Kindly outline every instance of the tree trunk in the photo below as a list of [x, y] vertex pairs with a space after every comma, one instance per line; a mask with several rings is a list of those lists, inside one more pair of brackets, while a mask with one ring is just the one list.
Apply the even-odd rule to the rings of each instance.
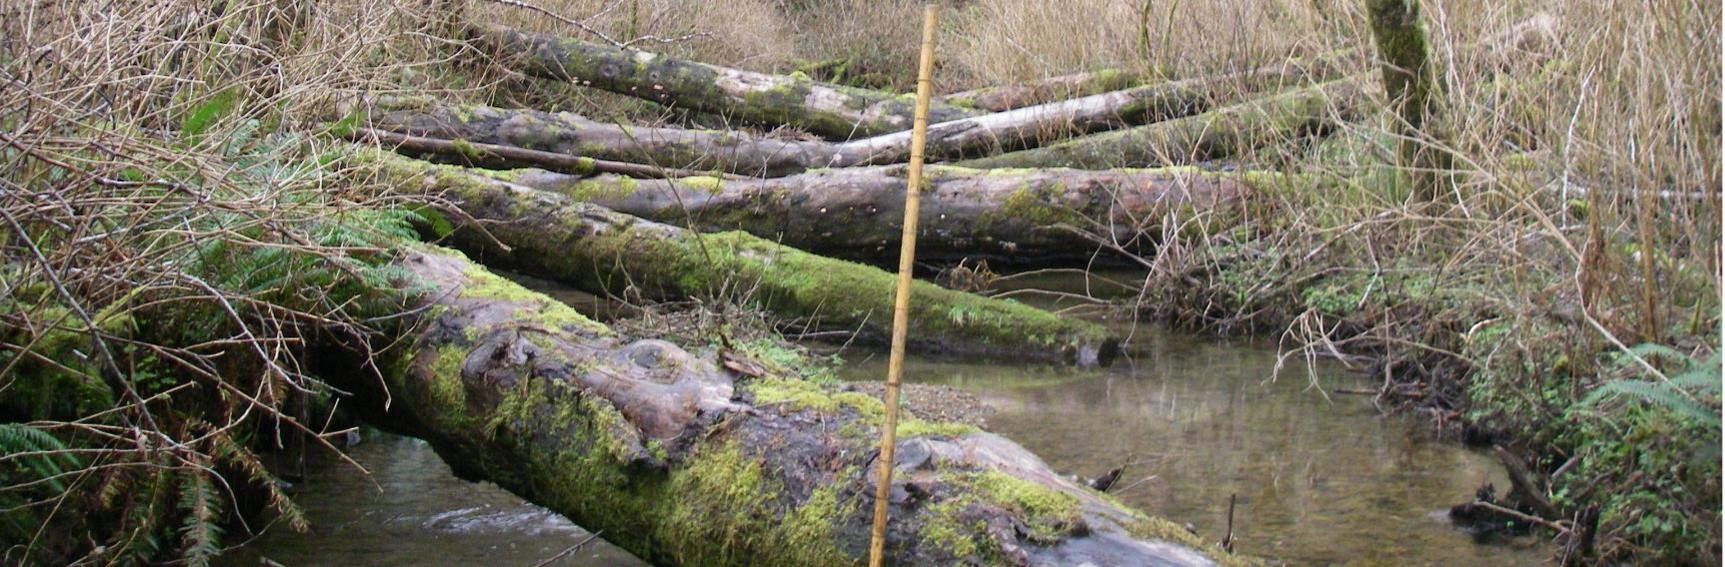
[[[562, 153], [548, 152], [500, 145], [406, 135], [367, 128], [359, 128], [346, 137], [356, 141], [373, 142], [408, 156], [444, 158], [463, 165], [497, 169], [524, 167], [541, 167], [567, 174], [589, 175], [597, 173], [615, 174], [635, 178], [655, 178], [701, 176], [704, 172], [640, 164], [602, 160]], [[741, 178], [733, 175], [726, 178]]]
[[1443, 190], [1443, 179], [1453, 167], [1453, 157], [1442, 145], [1446, 142], [1433, 126], [1443, 97], [1421, 13], [1419, 0], [1366, 0], [1374, 38], [1381, 60], [1382, 79], [1386, 95], [1398, 117], [1399, 163], [1414, 181], [1415, 198], [1422, 201], [1434, 201]]
[[[980, 109], [998, 113], [1015, 109], [1147, 86], [1152, 78], [1138, 73], [1116, 69], [1102, 70], [1070, 74], [1013, 84], [991, 86], [938, 96], [935, 100], [956, 106]], [[1254, 72], [1260, 75], [1279, 75], [1284, 85], [1293, 85], [1309, 80], [1322, 80], [1335, 76], [1357, 54], [1356, 50], [1349, 49], [1326, 54], [1314, 59], [1292, 58], [1280, 65], [1265, 67]], [[1237, 76], [1241, 73], [1231, 73], [1226, 76]]]
[[[1160, 83], [930, 125], [926, 155], [944, 159], [983, 156], [1001, 152], [1041, 146], [1044, 142], [1064, 139], [1070, 136], [1171, 119], [1203, 112], [1213, 107], [1216, 101], [1240, 92], [1249, 92], [1267, 86], [1306, 83], [1306, 68], [1297, 66], [1273, 66], [1228, 75]], [[904, 131], [851, 142], [843, 145], [849, 154], [868, 156], [866, 163], [878, 164], [902, 162], [908, 160], [911, 132]]]
[[[833, 392], [796, 377], [806, 362], [734, 352], [689, 351], [662, 340], [628, 340], [551, 299], [502, 279], [450, 252], [423, 249], [407, 252], [398, 264], [415, 278], [403, 285], [428, 305], [379, 359], [387, 394], [372, 379], [351, 380], [363, 413], [375, 422], [424, 439], [464, 478], [489, 480], [577, 522], [656, 565], [852, 565], [861, 563], [868, 545], [876, 436], [882, 403], [862, 394]], [[1012, 441], [962, 425], [912, 421], [901, 422], [887, 554], [894, 565], [948, 565], [966, 561], [1009, 564], [1206, 565], [1231, 559], [1163, 520], [1150, 518], [1062, 477]], [[761, 370], [746, 377], [725, 370], [736, 363]]]
[[508, 110], [481, 106], [455, 105], [409, 99], [376, 101], [375, 111], [367, 115], [371, 126], [416, 136], [501, 145], [595, 159], [635, 163], [658, 167], [727, 172], [749, 176], [774, 177], [796, 173], [812, 168], [846, 166], [862, 161], [862, 156], [845, 154], [841, 144], [755, 136], [739, 132], [658, 127], [627, 126], [593, 121], [570, 113], [553, 113], [530, 110]]
[[[441, 195], [460, 203], [453, 216], [481, 222], [453, 233], [453, 242], [485, 260], [594, 291], [662, 298], [721, 297], [739, 299], [815, 329], [855, 331], [865, 339], [884, 339], [890, 332], [895, 277], [879, 269], [815, 255], [741, 232], [707, 234], [649, 221], [454, 167], [436, 165], [379, 152], [367, 154], [386, 178], [407, 189]], [[1061, 361], [1084, 366], [1107, 365], [1118, 352], [1118, 341], [1097, 324], [1067, 319], [1013, 302], [991, 299], [918, 282], [911, 317], [912, 345], [922, 350], [965, 352]]]
[[[1025, 265], [1082, 265], [1097, 260], [1097, 236], [1129, 250], [1149, 249], [1148, 235], [1158, 235], [1162, 224], [1211, 217], [1234, 218], [1234, 210], [1251, 191], [1250, 183], [1274, 181], [1274, 174], [1227, 174], [1180, 170], [1062, 170], [987, 171], [932, 165], [926, 172], [917, 256], [925, 261], [946, 262], [969, 258]], [[738, 230], [814, 253], [888, 265], [897, 259], [905, 188], [904, 165], [825, 170], [766, 180], [723, 180], [711, 177], [676, 180], [636, 180], [618, 176], [582, 177], [530, 170], [507, 173], [510, 182], [554, 192], [637, 217], [709, 231]]]
[[938, 96], [935, 100], [950, 105], [985, 110], [991, 112], [1002, 112], [1025, 107], [1125, 89], [1141, 84], [1145, 77], [1137, 73], [1116, 69], [1104, 69], [1098, 71], [1075, 73], [1019, 83], [985, 87]]
[[[689, 109], [719, 114], [744, 124], [773, 127], [793, 126], [830, 140], [843, 140], [910, 129], [914, 107], [914, 97], [816, 82], [800, 76], [776, 76], [680, 60], [672, 57], [593, 44], [495, 26], [473, 29], [474, 38], [527, 75], [559, 80]], [[940, 122], [981, 114], [974, 110], [939, 104], [930, 107], [930, 122]]]
[[1280, 139], [1321, 131], [1351, 116], [1362, 98], [1359, 78], [1336, 81], [1247, 102], [1194, 116], [1078, 138], [1040, 148], [959, 162], [960, 166], [979, 168], [1051, 168], [1066, 167], [1092, 169], [1119, 167], [1153, 167], [1226, 158]]

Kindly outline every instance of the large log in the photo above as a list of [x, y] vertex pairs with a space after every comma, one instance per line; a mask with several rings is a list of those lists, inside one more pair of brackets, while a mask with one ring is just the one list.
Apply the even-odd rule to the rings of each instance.
[[1142, 74], [1126, 70], [1109, 68], [1093, 71], [1074, 73], [1018, 83], [990, 86], [947, 94], [936, 97], [936, 101], [955, 106], [981, 109], [991, 112], [1003, 112], [1024, 107], [1125, 89], [1142, 84], [1146, 78]]
[[[477, 220], [484, 226], [455, 231], [451, 241], [485, 260], [593, 291], [653, 297], [732, 297], [754, 304], [811, 328], [853, 331], [866, 339], [884, 338], [891, 329], [894, 276], [876, 268], [811, 254], [739, 231], [709, 234], [642, 219], [454, 167], [426, 163], [381, 152], [360, 154], [374, 163], [383, 176], [407, 190], [442, 195], [460, 204], [452, 216]], [[1063, 361], [1084, 366], [1107, 365], [1118, 352], [1118, 340], [1097, 324], [1067, 319], [1013, 302], [991, 299], [918, 282], [910, 322], [912, 346], [925, 350], [965, 352]]]
[[[560, 80], [694, 110], [722, 115], [743, 124], [766, 126], [793, 126], [830, 140], [842, 140], [910, 129], [915, 97], [812, 81], [806, 77], [770, 75], [682, 60], [649, 52], [628, 50], [502, 27], [474, 27], [473, 38], [528, 75]], [[938, 103], [930, 108], [931, 123], [978, 115], [978, 111]]]
[[[917, 258], [940, 263], [975, 258], [1024, 265], [1082, 265], [1098, 259], [1097, 237], [1129, 250], [1147, 249], [1163, 223], [1207, 217], [1232, 217], [1256, 183], [1275, 182], [1276, 174], [1210, 173], [1188, 168], [1098, 171], [1057, 169], [1013, 170], [976, 170], [947, 166], [926, 168]], [[711, 231], [739, 230], [815, 253], [886, 265], [896, 261], [905, 188], [904, 165], [819, 170], [777, 179], [729, 180], [707, 177], [672, 180], [638, 180], [620, 176], [576, 176], [537, 170], [523, 170], [497, 174], [518, 184], [558, 193], [634, 216]]]
[[[413, 277], [401, 284], [423, 306], [377, 359], [386, 391], [365, 372], [346, 383], [368, 420], [426, 440], [463, 478], [488, 480], [567, 516], [656, 565], [860, 565], [868, 545], [876, 436], [882, 420], [882, 403], [862, 394], [833, 392], [797, 377], [804, 362], [783, 363], [784, 357], [688, 350], [660, 340], [630, 340], [556, 302], [489, 273], [455, 253], [425, 248], [406, 252], [396, 264]], [[1057, 474], [1021, 446], [971, 426], [901, 420], [886, 552], [893, 565], [1009, 564], [1024, 565], [1205, 565], [1236, 561], [1161, 519], [1150, 518]], [[733, 364], [758, 370], [745, 378], [725, 369]]]
[[812, 168], [846, 166], [862, 161], [863, 156], [844, 153], [842, 145], [829, 142], [755, 136], [741, 132], [624, 125], [598, 122], [570, 113], [504, 109], [471, 105], [450, 105], [427, 100], [401, 99], [377, 101], [366, 120], [371, 126], [410, 135], [500, 145], [594, 159], [634, 163], [656, 167], [729, 172], [749, 176], [782, 176]]
[[1093, 169], [1116, 167], [1153, 167], [1225, 158], [1270, 142], [1322, 130], [1349, 118], [1364, 99], [1360, 78], [1350, 78], [1295, 90], [1188, 117], [1082, 137], [1038, 148], [959, 162], [961, 166], [980, 168], [1043, 168], [1066, 167]]
[[[1111, 68], [1093, 71], [1074, 73], [1018, 83], [992, 86], [952, 93], [936, 97], [938, 101], [957, 106], [982, 109], [997, 113], [1037, 105], [1152, 85], [1153, 77], [1127, 70]], [[1291, 58], [1280, 64], [1263, 68], [1259, 72], [1269, 71], [1284, 74], [1287, 84], [1292, 85], [1306, 79], [1320, 79], [1335, 76], [1355, 55], [1357, 50], [1347, 49], [1322, 55], [1314, 59]]]

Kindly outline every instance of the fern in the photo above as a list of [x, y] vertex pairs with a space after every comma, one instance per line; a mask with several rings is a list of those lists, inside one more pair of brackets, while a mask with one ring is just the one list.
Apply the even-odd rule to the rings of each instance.
[[1716, 431], [1722, 428], [1722, 418], [1718, 400], [1721, 389], [1722, 369], [1720, 356], [1716, 355], [1705, 361], [1697, 361], [1664, 345], [1642, 344], [1630, 349], [1635, 355], [1647, 358], [1666, 358], [1682, 363], [1686, 369], [1664, 381], [1616, 380], [1605, 383], [1576, 405], [1580, 408], [1594, 408], [1609, 400], [1627, 396], [1681, 415], [1689, 416]]
[[179, 489], [179, 508], [185, 515], [180, 531], [182, 556], [189, 565], [198, 566], [208, 565], [221, 551], [219, 541], [222, 531], [219, 525], [221, 502], [214, 485], [205, 473], [195, 469], [183, 473]]
[[45, 479], [50, 490], [56, 493], [65, 492], [65, 486], [56, 478], [68, 470], [75, 470], [82, 465], [75, 456], [64, 452], [67, 448], [60, 440], [47, 432], [24, 424], [12, 423], [0, 423], [0, 454], [9, 455], [25, 453], [44, 453], [19, 458], [21, 466], [32, 473], [35, 479]]

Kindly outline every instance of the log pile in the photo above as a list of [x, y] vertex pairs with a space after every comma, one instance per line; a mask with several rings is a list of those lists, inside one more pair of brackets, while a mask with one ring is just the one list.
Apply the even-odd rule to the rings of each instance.
[[[402, 284], [419, 308], [377, 346], [381, 380], [342, 383], [372, 421], [428, 440], [463, 477], [488, 479], [567, 515], [656, 564], [855, 564], [867, 549], [872, 448], [881, 421], [879, 401], [800, 379], [810, 362], [752, 354], [723, 340], [694, 346], [626, 336], [486, 270], [508, 268], [593, 292], [628, 298], [741, 302], [806, 329], [844, 331], [866, 341], [887, 336], [895, 278], [874, 266], [895, 262], [912, 110], [908, 96], [750, 72], [511, 29], [468, 29], [469, 39], [525, 75], [620, 93], [761, 128], [798, 128], [814, 138], [792, 139], [746, 131], [603, 122], [572, 114], [463, 105], [413, 98], [368, 98], [351, 105], [332, 131], [360, 143], [351, 160], [421, 204], [424, 237], [447, 249], [420, 245], [401, 257]], [[1163, 81], [1099, 77], [952, 96], [932, 113], [919, 256], [938, 263], [985, 259], [1028, 265], [1082, 265], [1155, 247], [1147, 236], [1240, 215], [1253, 196], [1281, 184], [1284, 174], [1195, 168], [1273, 139], [1322, 134], [1350, 117], [1371, 93], [1336, 64], [1259, 69], [1217, 77]], [[1149, 518], [1052, 471], [1020, 446], [971, 427], [914, 420], [897, 448], [889, 561], [894, 564], [1018, 564], [1203, 565], [1234, 560], [1165, 521]], [[1110, 364], [1119, 341], [1102, 327], [1008, 301], [919, 283], [910, 322], [912, 348], [1093, 366]]]

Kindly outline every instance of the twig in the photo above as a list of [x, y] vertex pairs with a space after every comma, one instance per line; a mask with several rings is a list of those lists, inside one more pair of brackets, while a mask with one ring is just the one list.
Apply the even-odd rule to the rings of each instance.
[[600, 536], [603, 530], [599, 530], [590, 534], [585, 538], [579, 541], [560, 552], [535, 565], [535, 567], [545, 567], [555, 562], [572, 553]]

